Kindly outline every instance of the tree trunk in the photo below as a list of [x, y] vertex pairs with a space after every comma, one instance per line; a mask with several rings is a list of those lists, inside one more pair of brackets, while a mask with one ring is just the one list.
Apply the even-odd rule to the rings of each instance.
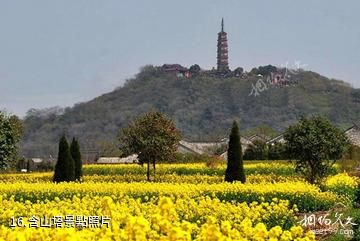
[[155, 161], [153, 162], [154, 176], [154, 182], [156, 178], [156, 172]]
[[315, 184], [316, 180], [316, 178], [317, 172], [315, 162], [317, 161], [314, 161], [310, 160], [310, 174], [311, 172], [310, 182], [311, 184]]
[[150, 181], [150, 161], [147, 161], [147, 181]]

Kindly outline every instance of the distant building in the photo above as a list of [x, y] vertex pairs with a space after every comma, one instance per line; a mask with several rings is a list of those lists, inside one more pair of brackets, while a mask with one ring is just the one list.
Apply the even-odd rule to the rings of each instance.
[[360, 148], [360, 122], [358, 121], [359, 122], [354, 122], [352, 127], [351, 127], [345, 131], [346, 136], [347, 136], [350, 141], [352, 145], [359, 146]]
[[242, 147], [242, 151], [244, 152], [249, 146], [250, 145], [252, 144], [252, 141], [245, 137], [241, 137], [240, 140]]
[[39, 164], [43, 162], [43, 159], [39, 158], [31, 158], [31, 161], [35, 164]]
[[280, 72], [276, 72], [276, 73], [271, 72], [270, 76], [271, 84], [276, 85], [281, 85], [286, 82], [286, 79], [284, 74]]
[[277, 143], [284, 144], [286, 142], [284, 138], [284, 135], [282, 134], [279, 135], [267, 141], [266, 144], [271, 145], [273, 145]]
[[170, 73], [175, 75], [176, 77], [183, 78], [187, 78], [191, 77], [191, 75], [190, 71], [186, 68], [182, 66], [179, 64], [165, 64], [160, 68], [165, 72]]
[[[360, 146], [360, 122], [354, 122], [352, 126], [343, 132], [345, 133], [345, 134], [348, 138], [351, 144], [356, 146]], [[267, 141], [266, 143], [270, 145], [274, 145], [275, 143], [279, 143], [283, 144], [287, 142], [286, 141], [284, 138], [284, 134], [281, 134]]]
[[229, 72], [228, 53], [228, 49], [227, 34], [224, 30], [224, 21], [222, 18], [221, 26], [221, 30], [218, 34], [217, 47], [217, 71], [220, 73], [225, 73]]
[[[240, 140], [242, 148], [242, 152], [244, 153], [247, 148], [248, 148], [251, 143], [252, 145], [252, 143], [249, 139], [245, 137], [241, 137]], [[224, 152], [224, 153], [220, 155], [220, 156], [226, 160], [227, 160], [227, 151]], [[228, 143], [229, 140], [227, 138], [226, 142]]]
[[183, 153], [203, 154], [212, 154], [213, 151], [217, 148], [219, 148], [225, 144], [227, 144], [227, 142], [228, 141], [224, 140], [217, 142], [190, 142], [183, 140], [182, 139], [179, 143], [178, 148], [178, 152]]
[[270, 139], [268, 136], [261, 134], [254, 134], [246, 138], [251, 142], [254, 142], [255, 140], [259, 141], [266, 142]]
[[118, 157], [100, 157], [97, 161], [96, 163], [101, 164], [125, 164], [138, 163], [138, 156], [135, 154], [134, 154], [127, 157], [122, 158]]
[[187, 145], [186, 141], [184, 144], [184, 141], [180, 141], [179, 146], [178, 144], [177, 152], [180, 153], [185, 154], [189, 153], [194, 154], [201, 154], [196, 150], [194, 150], [191, 146]]
[[36, 170], [38, 170], [39, 166], [43, 163], [44, 163], [44, 160], [41, 158], [31, 158], [29, 159], [20, 160], [18, 164], [19, 165], [18, 168], [19, 168], [21, 172], [28, 172]]

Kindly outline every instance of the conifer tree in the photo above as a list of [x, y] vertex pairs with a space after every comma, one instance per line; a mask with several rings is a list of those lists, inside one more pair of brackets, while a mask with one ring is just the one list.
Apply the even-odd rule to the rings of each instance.
[[81, 156], [80, 147], [78, 141], [74, 138], [73, 137], [72, 142], [70, 148], [71, 155], [74, 161], [75, 165], [75, 180], [80, 181], [80, 179], [82, 175], [82, 160]]
[[30, 160], [27, 160], [27, 165], [26, 166], [27, 172], [30, 172], [31, 170], [31, 165]]
[[62, 136], [59, 142], [59, 147], [57, 163], [56, 163], [54, 176], [53, 181], [56, 182], [71, 181], [75, 181], [75, 165], [74, 161], [71, 156], [69, 146], [65, 136]]
[[229, 143], [227, 155], [227, 167], [225, 175], [225, 181], [230, 182], [236, 181], [240, 181], [245, 184], [246, 179], [243, 165], [242, 154], [242, 150], [241, 146], [239, 129], [238, 125], [236, 121], [235, 122], [234, 120], [229, 139]]

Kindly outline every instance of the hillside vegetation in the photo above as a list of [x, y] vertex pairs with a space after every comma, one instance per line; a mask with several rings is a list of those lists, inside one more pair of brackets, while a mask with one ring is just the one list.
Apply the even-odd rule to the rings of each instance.
[[30, 110], [25, 118], [25, 134], [21, 145], [22, 153], [27, 156], [56, 156], [56, 144], [60, 136], [65, 133], [78, 137], [83, 150], [97, 149], [104, 144], [109, 145], [114, 143], [119, 129], [125, 126], [138, 115], [155, 108], [173, 118], [177, 126], [182, 132], [183, 138], [190, 140], [210, 140], [217, 139], [227, 136], [232, 123], [236, 119], [240, 121], [240, 129], [243, 130], [261, 125], [268, 125], [280, 132], [293, 123], [302, 115], [313, 114], [323, 114], [342, 128], [350, 127], [352, 121], [360, 119], [360, 89], [355, 89], [345, 82], [329, 79], [316, 73], [308, 71], [300, 71], [296, 73], [296, 85], [281, 87], [268, 85], [266, 90], [260, 92], [258, 96], [250, 95], [253, 86], [260, 77], [256, 74], [249, 74], [237, 77], [220, 78], [210, 74], [197, 74], [189, 78], [180, 78], [151, 66], [146, 66], [134, 78], [129, 80], [121, 87], [85, 103], [80, 103], [70, 108], [63, 109], [53, 108], [42, 110]]

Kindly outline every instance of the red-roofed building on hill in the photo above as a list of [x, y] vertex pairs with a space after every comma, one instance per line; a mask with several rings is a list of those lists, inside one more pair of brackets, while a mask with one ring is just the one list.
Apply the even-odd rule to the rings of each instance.
[[186, 68], [179, 64], [164, 64], [161, 68], [164, 72], [171, 73], [175, 75], [180, 78], [184, 77], [187, 78], [191, 77], [191, 75], [190, 71]]

